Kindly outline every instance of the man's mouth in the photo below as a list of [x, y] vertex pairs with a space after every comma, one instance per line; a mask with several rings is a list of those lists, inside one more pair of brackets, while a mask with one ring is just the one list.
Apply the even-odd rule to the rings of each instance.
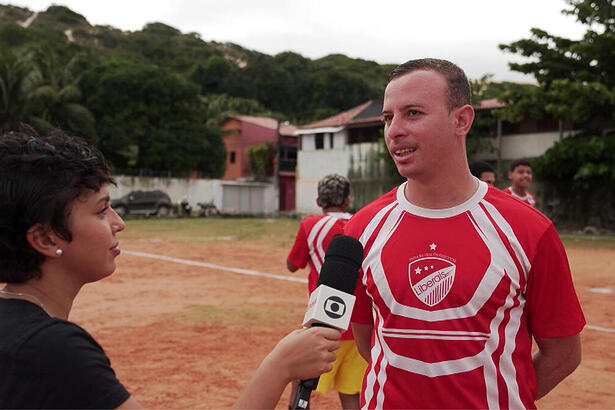
[[401, 149], [394, 151], [395, 155], [402, 156], [409, 153], [416, 151], [416, 148], [403, 148], [405, 149]]

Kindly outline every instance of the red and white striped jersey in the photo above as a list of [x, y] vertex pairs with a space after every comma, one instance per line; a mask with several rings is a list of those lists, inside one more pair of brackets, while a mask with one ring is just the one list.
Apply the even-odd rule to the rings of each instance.
[[507, 187], [504, 191], [510, 195], [532, 206], [536, 206], [536, 203], [534, 195], [530, 192], [526, 190], [526, 194], [524, 196], [520, 196], [513, 191], [512, 187]]
[[373, 324], [371, 359], [364, 380], [362, 395], [362, 408], [533, 408], [536, 395], [536, 384], [531, 355], [531, 335], [542, 337], [562, 337], [579, 333], [585, 322], [573, 285], [565, 251], [551, 222], [538, 211], [510, 198], [506, 193], [481, 182], [477, 191], [468, 201], [452, 208], [437, 210], [416, 207], [405, 199], [404, 184], [363, 208], [346, 224], [345, 233], [360, 239], [365, 249], [353, 318], [354, 322]]
[[[335, 235], [342, 234], [345, 225], [352, 215], [350, 213], [334, 212], [324, 214], [305, 217], [301, 222], [292, 248], [287, 258], [291, 262], [298, 268], [303, 268], [309, 265], [308, 282], [308, 290], [310, 294], [315, 290], [327, 247], [329, 243]], [[352, 333], [350, 328], [343, 335], [342, 339], [352, 339]]]

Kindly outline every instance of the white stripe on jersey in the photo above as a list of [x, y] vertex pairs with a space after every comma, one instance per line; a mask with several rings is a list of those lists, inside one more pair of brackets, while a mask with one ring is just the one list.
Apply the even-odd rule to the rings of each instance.
[[[490, 325], [493, 344], [487, 343], [485, 349], [489, 351], [489, 359], [497, 347], [499, 339], [498, 330], [506, 310], [510, 310], [510, 317], [505, 329], [504, 348], [499, 360], [500, 373], [504, 379], [508, 392], [509, 408], [524, 408], [520, 396], [512, 354], [515, 348], [515, 337], [519, 330], [522, 315], [525, 304], [525, 297], [520, 291], [518, 296], [516, 290], [521, 288], [520, 273], [510, 254], [506, 249], [497, 231], [485, 212], [478, 207], [470, 211], [472, 220], [481, 236], [490, 249], [490, 245], [497, 244], [497, 252], [492, 252], [503, 264], [502, 268], [508, 275], [511, 281], [509, 292], [503, 305], [499, 307], [496, 315]], [[482, 200], [481, 203], [498, 226], [498, 227], [506, 235], [526, 279], [529, 271], [529, 260], [509, 225], [495, 208], [486, 201]], [[490, 359], [485, 368], [485, 381], [487, 389], [487, 398], [490, 408], [499, 407], [497, 380], [497, 372], [495, 364]], [[519, 302], [517, 306], [513, 307], [515, 300]]]
[[503, 232], [509, 241], [512, 248], [522, 268], [526, 281], [531, 268], [531, 264], [521, 245], [509, 224], [501, 214], [493, 205], [486, 201], [482, 200], [481, 202], [485, 207], [490, 216], [492, 217], [497, 225]]
[[322, 227], [332, 216], [327, 215], [316, 222], [310, 231], [307, 240], [310, 258], [315, 267], [317, 272], [320, 272], [321, 268], [322, 261], [324, 260], [324, 254], [320, 256], [317, 252], [317, 247], [314, 246], [314, 241], [316, 236]]
[[[325, 254], [325, 250], [323, 248], [323, 243], [329, 232], [338, 219], [331, 216], [328, 216], [329, 219], [323, 228], [318, 236], [318, 238], [314, 244], [316, 247], [316, 252], [318, 255], [320, 260], [324, 261]], [[317, 266], [317, 271], [320, 272], [322, 266]]]
[[315, 223], [309, 233], [307, 240], [310, 258], [317, 272], [320, 272], [325, 255], [325, 251], [323, 248], [323, 243], [331, 229], [339, 219], [349, 219], [352, 215], [348, 213], [337, 212], [333, 212], [328, 214]]
[[488, 333], [476, 332], [454, 331], [441, 331], [433, 330], [411, 329], [391, 329], [383, 328], [382, 333], [384, 336], [396, 338], [423, 339], [452, 340], [486, 340], [489, 335]]

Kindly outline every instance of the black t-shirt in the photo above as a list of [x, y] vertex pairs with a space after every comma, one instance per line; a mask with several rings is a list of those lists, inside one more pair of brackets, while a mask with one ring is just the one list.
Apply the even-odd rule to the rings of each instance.
[[0, 298], [0, 408], [116, 408], [129, 398], [129, 394], [117, 379], [108, 359], [100, 345], [83, 329], [74, 323], [50, 317], [39, 307], [24, 300]]

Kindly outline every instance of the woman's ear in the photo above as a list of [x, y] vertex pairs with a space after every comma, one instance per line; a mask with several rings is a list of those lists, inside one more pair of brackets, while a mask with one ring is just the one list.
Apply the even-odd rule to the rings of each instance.
[[58, 247], [58, 237], [52, 230], [38, 223], [29, 228], [26, 234], [26, 238], [31, 247], [42, 255], [49, 257], [59, 257], [62, 253], [61, 248]]

